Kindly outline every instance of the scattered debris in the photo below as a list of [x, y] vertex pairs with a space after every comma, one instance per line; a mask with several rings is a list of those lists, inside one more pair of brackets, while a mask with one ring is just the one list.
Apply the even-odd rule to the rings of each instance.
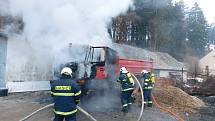
[[215, 95], [215, 79], [214, 78], [210, 78], [205, 81], [206, 82], [201, 83], [201, 84], [198, 90], [195, 90], [196, 93], [201, 95], [210, 96]]
[[210, 96], [211, 96], [215, 95], [215, 80], [214, 78], [210, 78], [205, 81], [204, 81], [200, 78], [191, 78], [186, 81], [188, 82], [184, 84], [183, 89], [183, 90], [189, 94], [194, 95]]

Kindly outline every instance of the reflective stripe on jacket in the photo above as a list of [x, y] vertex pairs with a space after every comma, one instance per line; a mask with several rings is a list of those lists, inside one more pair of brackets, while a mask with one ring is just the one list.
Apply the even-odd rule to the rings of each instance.
[[148, 89], [146, 90], [151, 89], [153, 88], [153, 84], [151, 78], [150, 79], [150, 74], [149, 73], [145, 73], [143, 76], [143, 89]]
[[59, 80], [55, 80], [51, 82], [51, 93], [53, 97], [54, 105], [54, 110], [55, 114], [64, 115], [71, 115], [76, 113], [77, 111], [76, 105], [80, 102], [81, 91], [79, 86], [77, 85], [75, 81], [68, 79], [61, 79]]
[[63, 116], [67, 115], [71, 115], [76, 113], [77, 111], [77, 109], [67, 112], [63, 112], [54, 110], [54, 113], [60, 115], [65, 115]]
[[132, 78], [130, 73], [120, 73], [119, 80], [118, 78], [117, 82], [121, 83], [122, 90], [120, 90], [124, 92], [127, 91], [135, 89], [134, 88], [134, 82], [133, 78]]

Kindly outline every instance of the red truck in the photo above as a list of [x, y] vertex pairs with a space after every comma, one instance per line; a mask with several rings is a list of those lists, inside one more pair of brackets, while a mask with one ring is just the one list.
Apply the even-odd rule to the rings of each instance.
[[[100, 84], [101, 85], [107, 82], [116, 81], [119, 75], [119, 71], [121, 67], [126, 67], [128, 71], [138, 76], [141, 72], [144, 69], [150, 71], [153, 69], [153, 61], [148, 60], [144, 60], [132, 59], [121, 58], [117, 51], [114, 50], [108, 47], [102, 46], [90, 46], [86, 54], [84, 62], [79, 62], [81, 63], [75, 62], [71, 62], [66, 64], [65, 66], [67, 66], [71, 68], [77, 75], [81, 71], [85, 73], [82, 76], [78, 78], [78, 83], [84, 88], [82, 89], [89, 88], [88, 84], [89, 85], [97, 85], [94, 87], [98, 88]], [[79, 68], [79, 64], [85, 65], [84, 66], [84, 68]], [[107, 81], [104, 80], [109, 80]]]
[[[95, 64], [96, 68], [96, 70], [94, 70], [95, 76], [96, 79], [101, 80], [109, 78], [107, 77], [118, 75], [121, 67], [126, 67], [128, 71], [138, 76], [143, 69], [150, 71], [153, 69], [153, 61], [148, 60], [144, 60], [132, 59], [121, 58], [119, 54], [114, 50], [108, 47], [90, 47], [90, 49], [88, 53], [85, 58], [85, 61], [86, 65], [88, 63]], [[97, 50], [100, 50], [100, 54], [101, 53], [98, 58], [97, 61], [93, 61], [94, 56], [94, 52]], [[101, 57], [102, 56], [104, 57]]]

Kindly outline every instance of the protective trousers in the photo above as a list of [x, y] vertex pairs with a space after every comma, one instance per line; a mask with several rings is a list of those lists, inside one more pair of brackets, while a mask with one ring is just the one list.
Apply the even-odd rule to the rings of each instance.
[[152, 105], [151, 94], [151, 89], [146, 89], [142, 90], [144, 91], [144, 105], [148, 104], [146, 105], [149, 107], [153, 106]]
[[53, 121], [64, 121], [65, 118], [65, 121], [76, 121], [76, 115], [75, 114], [71, 115], [64, 116], [62, 115], [55, 114], [55, 117]]
[[132, 95], [133, 90], [130, 90], [126, 91], [122, 91], [121, 96], [122, 110], [123, 112], [127, 113], [129, 108], [130, 108], [131, 103], [132, 105], [133, 100], [131, 95]]

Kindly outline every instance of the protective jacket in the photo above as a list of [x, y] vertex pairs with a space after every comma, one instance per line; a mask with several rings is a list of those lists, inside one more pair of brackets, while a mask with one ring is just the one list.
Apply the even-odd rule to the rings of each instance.
[[143, 88], [144, 90], [148, 90], [153, 88], [153, 84], [154, 84], [152, 81], [152, 77], [151, 79], [150, 73], [145, 73], [143, 76]]
[[122, 91], [124, 92], [125, 91], [133, 90], [134, 88], [134, 81], [130, 73], [128, 72], [126, 73], [120, 73], [119, 80], [118, 78], [117, 82], [121, 83], [122, 87]]
[[76, 83], [76, 82], [70, 79], [58, 79], [60, 80], [55, 80], [51, 82], [51, 92], [53, 97], [54, 103], [54, 110], [55, 114], [61, 115], [65, 116], [75, 114], [77, 111], [76, 105], [80, 102], [80, 98], [81, 92], [80, 88]]

